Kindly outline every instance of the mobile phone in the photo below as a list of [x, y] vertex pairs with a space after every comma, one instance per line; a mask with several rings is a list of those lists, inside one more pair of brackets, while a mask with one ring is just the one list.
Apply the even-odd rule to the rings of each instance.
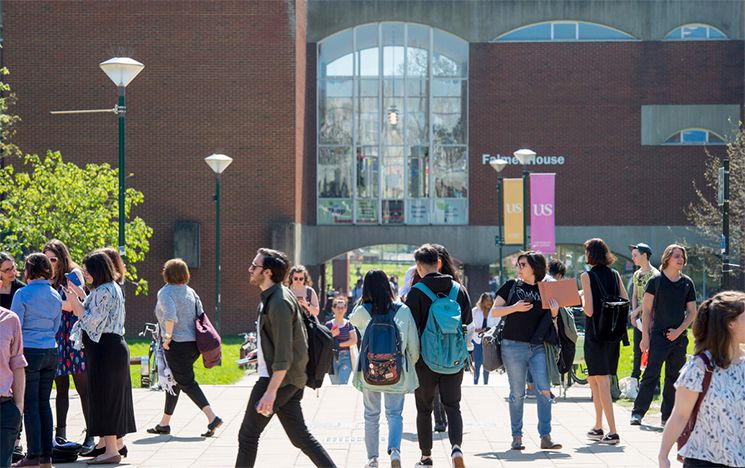
[[66, 278], [73, 284], [77, 286], [81, 286], [81, 283], [79, 278], [75, 273], [69, 272], [70, 273], [65, 273]]

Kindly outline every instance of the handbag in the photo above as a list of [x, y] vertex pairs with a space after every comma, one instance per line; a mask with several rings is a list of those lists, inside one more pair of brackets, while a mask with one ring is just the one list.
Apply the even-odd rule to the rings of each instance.
[[[700, 407], [707, 392], [710, 385], [714, 369], [714, 366], [707, 355], [703, 352], [696, 355], [696, 356], [702, 359], [706, 367], [702, 385], [702, 390], [698, 397], [692, 412], [687, 423], [677, 441], [678, 448], [679, 452], [688, 441], [695, 427]], [[677, 457], [682, 463], [683, 457], [679, 456]]]
[[203, 363], [205, 368], [210, 368], [221, 365], [221, 338], [219, 334], [212, 324], [204, 310], [200, 315], [198, 306], [199, 300], [195, 296], [195, 306], [197, 309], [197, 316], [195, 320], [196, 342], [198, 350], [202, 356]]
[[[501, 347], [502, 335], [507, 316], [504, 316], [496, 326], [491, 328], [485, 332], [482, 336], [483, 367], [488, 371], [496, 371], [505, 369], [501, 354]], [[515, 280], [509, 292], [506, 304], [509, 305], [513, 296], [517, 281]]]

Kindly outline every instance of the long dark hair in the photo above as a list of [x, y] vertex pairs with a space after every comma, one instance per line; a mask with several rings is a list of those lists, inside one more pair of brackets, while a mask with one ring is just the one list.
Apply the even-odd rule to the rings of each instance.
[[440, 273], [451, 276], [457, 283], [461, 283], [460, 275], [449, 253], [445, 247], [439, 244], [430, 244], [434, 247], [438, 254], [438, 257], [441, 263]]
[[368, 303], [372, 305], [372, 314], [383, 314], [387, 313], [391, 306], [393, 301], [393, 295], [388, 278], [384, 271], [380, 270], [371, 270], [366, 273], [363, 282], [363, 289], [361, 303]]
[[96, 288], [103, 284], [114, 281], [116, 273], [113, 263], [108, 255], [100, 250], [96, 250], [86, 255], [83, 261], [83, 263], [88, 273], [92, 278], [92, 286]]
[[52, 281], [52, 285], [55, 290], [59, 290], [60, 286], [66, 283], [65, 273], [69, 273], [77, 266], [72, 260], [68, 247], [61, 241], [57, 239], [52, 239], [46, 243], [42, 251], [43, 252], [52, 252], [55, 256], [57, 260], [57, 264], [52, 266], [53, 272]]
[[745, 293], [738, 291], [723, 291], [708, 299], [701, 304], [693, 327], [694, 343], [694, 353], [698, 354], [704, 351], [710, 352], [716, 365], [721, 368], [728, 368], [732, 359], [731, 350], [732, 336], [729, 324], [738, 318], [741, 314], [745, 313]]

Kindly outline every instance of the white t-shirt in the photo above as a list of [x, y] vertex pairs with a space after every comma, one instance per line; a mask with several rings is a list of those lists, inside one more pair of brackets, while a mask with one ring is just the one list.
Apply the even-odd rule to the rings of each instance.
[[[481, 344], [481, 337], [474, 333], [476, 329], [482, 328], [484, 318], [484, 314], [479, 307], [474, 307], [472, 310], [473, 321], [467, 326], [467, 331], [469, 335], [469, 341], [472, 341], [476, 344]], [[501, 317], [494, 317], [488, 314], [487, 321], [487, 328], [491, 328], [497, 325], [501, 321]]]
[[270, 377], [268, 369], [263, 353], [261, 343], [261, 314], [260, 312], [257, 321], [257, 369], [259, 377], [264, 377], [268, 378]]

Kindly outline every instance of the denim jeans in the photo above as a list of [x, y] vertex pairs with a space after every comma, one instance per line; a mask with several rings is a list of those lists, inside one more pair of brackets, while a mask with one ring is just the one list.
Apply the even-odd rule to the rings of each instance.
[[332, 384], [337, 385], [345, 385], [347, 384], [352, 371], [352, 365], [349, 351], [343, 351], [341, 352], [335, 353], [333, 361], [333, 369], [334, 373], [329, 375]]
[[[474, 380], [474, 384], [478, 384], [480, 374], [483, 363], [483, 347], [481, 343], [477, 343], [473, 342], [473, 351], [474, 371], [473, 376]], [[483, 383], [488, 384], [489, 375], [489, 371], [484, 368], [483, 373]]]
[[381, 410], [381, 398], [384, 398], [386, 420], [388, 424], [388, 454], [393, 449], [400, 450], [403, 427], [403, 421], [402, 414], [405, 396], [404, 394], [376, 392], [364, 389], [363, 394], [365, 429], [365, 441], [368, 459], [379, 456], [379, 430], [380, 426], [379, 421]]
[[533, 379], [536, 394], [538, 417], [538, 433], [542, 437], [551, 433], [551, 408], [552, 402], [550, 397], [541, 393], [550, 389], [544, 344], [536, 345], [524, 342], [503, 339], [501, 346], [502, 357], [507, 373], [510, 387], [509, 406], [512, 436], [523, 436], [523, 415], [527, 373], [529, 369]]
[[12, 454], [17, 436], [20, 429], [22, 416], [18, 408], [15, 404], [13, 400], [8, 400], [0, 403], [0, 468], [8, 468], [11, 464]]
[[44, 349], [26, 348], [23, 352], [29, 366], [25, 367], [26, 383], [24, 398], [24, 419], [28, 449], [27, 454], [28, 458], [43, 457], [51, 457], [53, 432], [53, 421], [50, 403], [50, 397], [52, 386], [58, 363], [58, 348]]

